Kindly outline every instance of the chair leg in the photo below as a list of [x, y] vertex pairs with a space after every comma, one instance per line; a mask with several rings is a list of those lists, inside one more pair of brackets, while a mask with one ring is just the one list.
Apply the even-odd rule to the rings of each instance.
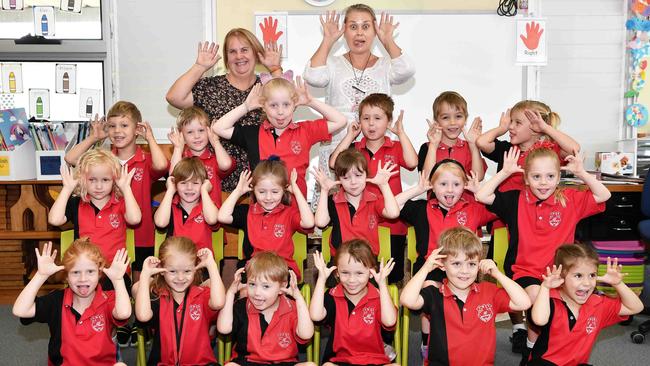
[[402, 307], [403, 314], [402, 317], [402, 355], [401, 366], [408, 366], [409, 340], [410, 313], [409, 309], [405, 307]]
[[[301, 295], [302, 295], [304, 299], [306, 304], [309, 306], [311, 298], [311, 290], [309, 285], [305, 283], [302, 287], [301, 290]], [[307, 361], [309, 362], [313, 362], [314, 358], [314, 341], [313, 339], [307, 344], [306, 349]]]
[[320, 366], [320, 351], [321, 331], [320, 326], [316, 326], [314, 327], [313, 348], [313, 362], [318, 366]]
[[139, 327], [137, 331], [137, 339], [138, 343], [137, 348], [137, 365], [140, 366], [146, 366], [147, 362], [146, 357], [146, 347], [144, 333], [144, 329], [140, 327]]

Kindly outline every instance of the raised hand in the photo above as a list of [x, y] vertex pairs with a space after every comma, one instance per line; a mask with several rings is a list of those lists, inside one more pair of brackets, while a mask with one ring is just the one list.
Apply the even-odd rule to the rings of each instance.
[[472, 144], [475, 144], [476, 140], [482, 133], [482, 120], [480, 117], [476, 117], [473, 121], [472, 125], [470, 127], [468, 131], [465, 127], [463, 130], [463, 134], [465, 138], [466, 141]]
[[568, 171], [576, 175], [585, 171], [583, 163], [584, 163], [584, 154], [579, 151], [574, 155], [569, 155], [564, 158], [569, 163], [566, 165], [561, 167], [561, 171], [562, 170]]
[[105, 117], [100, 117], [96, 113], [94, 119], [90, 122], [92, 134], [93, 138], [98, 141], [104, 139], [108, 137], [106, 121]]
[[311, 171], [318, 183], [321, 188], [321, 192], [322, 190], [328, 192], [333, 188], [340, 184], [340, 181], [335, 181], [331, 179], [325, 171], [321, 168], [317, 169], [313, 169]]
[[148, 121], [145, 121], [137, 123], [136, 131], [136, 135], [143, 137], [146, 141], [150, 141], [155, 138], [154, 137], [151, 126]]
[[437, 268], [443, 268], [444, 266], [443, 262], [441, 260], [447, 257], [444, 255], [439, 254], [443, 249], [443, 247], [439, 247], [430, 253], [425, 262], [423, 266], [427, 268], [427, 272], [430, 272]]
[[213, 67], [217, 63], [221, 57], [218, 53], [219, 45], [213, 42], [209, 42], [198, 42], [198, 51], [197, 58], [195, 64], [201, 67], [206, 71]]
[[520, 37], [526, 47], [530, 50], [534, 50], [538, 47], [541, 36], [545, 30], [543, 29], [540, 30], [540, 24], [533, 21], [529, 23], [526, 23], [526, 36], [520, 34]]
[[320, 22], [322, 26], [323, 30], [323, 39], [328, 41], [332, 43], [336, 42], [344, 33], [344, 27], [340, 23], [340, 15], [335, 11], [330, 11], [325, 13], [325, 15], [320, 15]]
[[128, 164], [126, 164], [122, 166], [120, 175], [116, 182], [116, 184], [120, 190], [124, 191], [125, 189], [130, 188], [131, 181], [136, 171], [136, 169], [132, 169], [129, 173], [128, 168]]
[[379, 264], [379, 271], [377, 272], [374, 268], [370, 268], [370, 272], [373, 278], [374, 278], [378, 285], [385, 284], [389, 275], [393, 269], [395, 264], [394, 259], [390, 258], [384, 265], [383, 257]]
[[358, 122], [354, 121], [355, 122], [350, 123], [347, 129], [347, 135], [352, 137], [353, 141], [354, 140], [358, 137], [361, 132], [360, 124]]
[[520, 150], [514, 146], [509, 149], [509, 151], [504, 153], [504, 160], [502, 170], [509, 175], [516, 173], [523, 173], [524, 171], [518, 164], [518, 160], [520, 156]]
[[167, 136], [169, 140], [172, 144], [175, 149], [183, 149], [185, 144], [184, 138], [182, 133], [175, 127], [172, 127], [170, 131], [167, 135]]
[[543, 280], [541, 285], [549, 289], [557, 288], [563, 284], [565, 280], [561, 276], [562, 269], [562, 265], [557, 266], [553, 264], [552, 271], [550, 267], [546, 267], [546, 275], [542, 274], [542, 278]]
[[256, 83], [251, 90], [244, 103], [248, 112], [260, 108], [261, 106], [262, 85], [260, 83]]
[[318, 251], [313, 253], [314, 265], [317, 270], [318, 270], [318, 274], [319, 278], [326, 280], [336, 268], [336, 266], [328, 267], [324, 260], [322, 253]]
[[78, 179], [74, 179], [74, 174], [71, 167], [64, 163], [65, 164], [61, 164], [60, 168], [60, 172], [62, 179], [62, 186], [70, 191], [74, 191], [78, 184]]
[[259, 23], [260, 30], [262, 31], [263, 37], [263, 41], [265, 45], [273, 42], [273, 43], [277, 42], [280, 37], [283, 33], [282, 31], [277, 32], [278, 20], [272, 17], [273, 16], [269, 16], [264, 19], [263, 23]]
[[55, 263], [55, 259], [57, 255], [57, 250], [52, 251], [52, 242], [46, 242], [43, 247], [42, 253], [39, 253], [38, 248], [35, 248], [36, 258], [37, 258], [38, 274], [48, 277], [64, 269], [64, 266], [56, 265]]
[[393, 34], [395, 29], [399, 26], [400, 22], [394, 23], [393, 17], [386, 13], [382, 11], [379, 24], [375, 21], [374, 25], [377, 36], [381, 43], [385, 46], [389, 42], [393, 41]]
[[510, 113], [510, 109], [509, 107], [506, 111], [501, 113], [501, 115], [499, 123], [499, 131], [500, 129], [502, 134], [503, 134], [507, 132], [509, 128], [511, 122]]
[[498, 268], [496, 264], [493, 260], [489, 259], [484, 259], [479, 262], [479, 269], [481, 273], [486, 274], [493, 276], [494, 276], [494, 272], [492, 271], [498, 271]]
[[251, 191], [252, 191], [251, 185], [252, 181], [251, 176], [251, 171], [249, 170], [245, 170], [240, 173], [240, 177], [237, 185], [235, 189], [239, 191], [241, 195], [245, 194]]
[[120, 280], [123, 279], [130, 262], [128, 255], [128, 252], [126, 248], [122, 248], [117, 251], [109, 268], [104, 268], [102, 269], [106, 276], [112, 281]]
[[404, 111], [400, 109], [400, 113], [398, 117], [393, 124], [389, 127], [389, 131], [390, 131], [397, 136], [401, 136], [399, 135], [405, 133], [403, 125], [403, 119]]
[[258, 58], [261, 64], [270, 70], [279, 68], [281, 65], [282, 51], [283, 49], [282, 45], [277, 46], [279, 45], [274, 41], [270, 42], [265, 42], [264, 49], [264, 53], [258, 53]]
[[171, 175], [167, 178], [166, 183], [166, 189], [167, 191], [171, 191], [172, 193], [176, 193], [176, 185], [174, 176]]
[[215, 263], [214, 257], [210, 249], [206, 248], [202, 248], [197, 251], [197, 258], [199, 259], [199, 263], [196, 265], [195, 269], [206, 268], [213, 265], [216, 266], [216, 261]]
[[313, 98], [310, 93], [306, 84], [299, 75], [297, 76], [295, 81], [296, 91], [298, 95], [298, 100], [296, 104], [297, 106], [304, 105], [308, 105], [312, 102]]
[[398, 166], [390, 162], [386, 162], [383, 167], [381, 164], [381, 161], [379, 161], [377, 171], [374, 177], [365, 179], [368, 182], [374, 184], [378, 186], [388, 183], [391, 177], [396, 175], [399, 173]]
[[618, 263], [618, 258], [614, 258], [612, 262], [611, 257], [607, 257], [607, 270], [605, 276], [597, 276], [597, 281], [605, 283], [610, 285], [615, 286], [621, 283], [626, 273], [622, 273], [623, 266]]
[[141, 274], [141, 278], [145, 277], [149, 277], [156, 274], [166, 272], [167, 270], [160, 266], [161, 262], [159, 258], [153, 256], [149, 256], [144, 260]]
[[480, 183], [477, 176], [474, 171], [470, 171], [467, 182], [465, 185], [464, 189], [473, 193], [477, 193], [479, 191], [480, 187]]
[[538, 111], [532, 111], [527, 109], [523, 112], [530, 123], [530, 127], [533, 132], [540, 133], [545, 133], [545, 131], [549, 126], [543, 119], [541, 115]]
[[202, 184], [201, 187], [201, 191], [208, 193], [213, 189], [213, 187], [209, 179], [205, 179]]
[[289, 286], [284, 288], [281, 288], [281, 291], [287, 295], [288, 295], [295, 299], [296, 298], [300, 296], [301, 296], [300, 290], [298, 289], [297, 280], [297, 276], [295, 272], [291, 270], [289, 271], [290, 277]]
[[442, 127], [435, 121], [431, 122], [428, 118], [426, 123], [430, 126], [427, 132], [427, 138], [430, 144], [434, 145], [435, 146], [439, 145], [442, 139]]
[[294, 194], [297, 189], [299, 189], [298, 185], [297, 184], [298, 176], [297, 169], [293, 168], [290, 174], [290, 183], [288, 188], [287, 189], [290, 193]]
[[235, 295], [241, 290], [247, 287], [245, 283], [241, 283], [242, 277], [242, 273], [244, 273], [245, 269], [244, 267], [240, 268], [234, 273], [234, 277], [226, 293], [230, 293], [231, 295]]

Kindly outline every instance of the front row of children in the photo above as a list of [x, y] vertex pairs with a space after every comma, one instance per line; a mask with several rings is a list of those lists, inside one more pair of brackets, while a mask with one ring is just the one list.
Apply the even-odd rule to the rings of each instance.
[[[389, 295], [387, 279], [394, 266], [392, 259], [378, 265], [376, 256], [366, 241], [356, 239], [343, 243], [335, 253], [334, 266], [328, 267], [320, 253], [313, 254], [318, 276], [311, 303], [307, 304], [298, 289], [296, 275], [281, 257], [270, 251], [259, 252], [242, 268], [238, 270], [229, 289], [225, 290], [210, 249], [198, 249], [192, 241], [184, 237], [170, 237], [161, 245], [159, 258], [151, 256], [144, 261], [140, 281], [134, 286], [136, 319], [154, 328], [155, 335], [148, 364], [213, 365], [217, 363], [210, 342], [210, 326], [215, 323], [220, 334], [232, 334], [233, 356], [228, 365], [292, 365], [298, 363], [298, 344], [308, 343], [314, 333], [314, 322], [328, 326], [332, 330], [325, 352], [325, 365], [389, 365], [390, 361], [384, 353], [382, 330], [394, 330], [398, 312]], [[421, 310], [431, 321], [428, 364], [491, 365], [494, 361], [496, 338], [495, 318], [498, 313], [525, 310], [531, 307], [531, 300], [522, 287], [499, 271], [493, 260], [483, 259], [483, 246], [476, 234], [467, 228], [457, 227], [443, 231], [437, 248], [403, 289], [400, 299], [402, 305], [413, 310]], [[123, 279], [129, 260], [125, 250], [119, 250], [108, 268], [98, 247], [86, 240], [76, 240], [65, 253], [61, 267], [55, 264], [56, 252], [48, 242], [40, 253], [36, 248], [38, 271], [16, 300], [12, 311], [25, 325], [35, 321], [48, 324], [51, 335], [48, 350], [49, 364], [78, 364], [111, 365], [118, 361], [112, 335], [113, 328], [127, 322], [131, 314], [131, 305]], [[601, 329], [621, 321], [643, 309], [641, 301], [623, 282], [622, 266], [608, 258], [606, 275], [597, 277], [598, 256], [592, 247], [582, 244], [566, 244], [556, 249], [553, 268], [547, 268], [531, 311], [531, 319], [541, 330], [529, 360], [530, 365], [576, 365], [588, 362], [590, 352]], [[62, 270], [66, 271], [68, 287], [41, 297], [35, 296], [48, 277]], [[619, 296], [616, 300], [595, 292], [597, 281], [613, 286]], [[428, 274], [437, 269], [443, 270], [447, 277], [439, 282], [427, 281]], [[339, 283], [327, 291], [324, 283], [333, 271]], [[114, 290], [103, 290], [99, 280], [104, 275], [111, 280]], [[479, 272], [496, 280], [502, 288], [489, 281], [478, 281]], [[210, 280], [202, 283], [199, 268], [205, 268]], [[247, 291], [247, 297], [235, 299], [241, 290]]]

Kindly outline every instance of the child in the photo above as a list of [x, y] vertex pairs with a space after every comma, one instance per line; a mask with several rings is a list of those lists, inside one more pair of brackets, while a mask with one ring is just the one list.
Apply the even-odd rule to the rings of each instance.
[[[417, 155], [410, 140], [404, 130], [402, 121], [403, 115], [403, 110], [391, 128], [389, 124], [393, 117], [394, 102], [387, 94], [376, 93], [368, 96], [361, 103], [359, 109], [359, 123], [354, 122], [349, 126], [347, 134], [339, 144], [330, 157], [329, 166], [333, 169], [339, 153], [350, 147], [354, 143], [354, 148], [360, 151], [368, 162], [368, 176], [374, 176], [378, 169], [378, 161], [390, 162], [398, 166], [397, 174], [390, 178], [389, 183], [392, 193], [396, 195], [402, 192], [401, 180], [399, 166], [412, 171], [417, 165]], [[403, 277], [404, 259], [404, 249], [406, 245], [407, 226], [398, 219], [388, 220], [383, 224], [391, 230], [391, 254], [395, 261], [397, 270], [391, 273], [389, 283], [399, 282]], [[398, 141], [394, 141], [384, 135], [388, 129], [398, 137]], [[380, 194], [380, 189], [371, 183], [367, 189], [376, 194]], [[364, 137], [358, 142], [353, 143], [361, 131]]]
[[[272, 252], [257, 252], [245, 266], [246, 282], [242, 283], [243, 267], [236, 271], [233, 281], [226, 294], [226, 302], [217, 322], [217, 328], [220, 334], [231, 334], [234, 343], [232, 359], [225, 366], [251, 366], [268, 364], [286, 366], [290, 365], [315, 366], [312, 362], [298, 363], [298, 344], [307, 344], [314, 334], [313, 324], [309, 316], [309, 310], [306, 303], [297, 287], [297, 278], [295, 272], [291, 273], [289, 287], [286, 286], [289, 273], [287, 265], [283, 258]], [[235, 297], [240, 290], [247, 288], [248, 297], [235, 301]]]
[[172, 175], [166, 181], [167, 190], [155, 214], [154, 219], [156, 226], [160, 228], [167, 228], [167, 236], [182, 236], [191, 239], [199, 249], [206, 248], [212, 250], [212, 233], [218, 221], [218, 209], [210, 196], [210, 192], [215, 189], [208, 178], [202, 161], [197, 157], [182, 158], [175, 166]]
[[[137, 320], [146, 323], [156, 330], [151, 351], [149, 357], [148, 364], [184, 365], [196, 365], [217, 364], [210, 342], [208, 326], [216, 321], [217, 311], [223, 307], [225, 298], [225, 289], [221, 280], [218, 269], [211, 251], [205, 248], [198, 250], [190, 239], [183, 237], [170, 237], [165, 240], [159, 249], [159, 258], [151, 256], [145, 260], [135, 299], [135, 311]], [[196, 271], [204, 267], [209, 275], [210, 287], [198, 286], [201, 280]]]
[[[444, 159], [452, 159], [460, 162], [466, 172], [473, 171], [480, 182], [483, 178], [487, 165], [481, 157], [479, 148], [475, 144], [476, 138], [481, 134], [482, 124], [480, 117], [474, 119], [469, 131], [464, 130], [468, 115], [467, 103], [461, 95], [452, 91], [444, 91], [433, 102], [433, 112], [434, 124], [429, 123], [429, 129], [427, 135], [429, 141], [421, 146], [418, 156], [418, 171], [430, 171], [436, 163]], [[461, 132], [466, 140], [459, 139]]]
[[[154, 254], [154, 230], [152, 208], [151, 186], [168, 172], [168, 163], [166, 157], [154, 138], [151, 127], [148, 122], [142, 122], [142, 115], [136, 106], [132, 103], [124, 101], [118, 101], [109, 110], [105, 120], [99, 120], [97, 115], [92, 123], [92, 134], [75, 146], [66, 154], [65, 159], [67, 163], [73, 166], [78, 165], [78, 161], [81, 155], [90, 149], [97, 143], [108, 137], [113, 147], [113, 152], [118, 158], [121, 165], [127, 165], [135, 172], [131, 183], [131, 190], [142, 213], [140, 223], [133, 225], [129, 223], [129, 227], [134, 228], [135, 250], [135, 257], [132, 267], [135, 281], [137, 281], [144, 258]], [[150, 153], [144, 151], [136, 143], [137, 136], [141, 136], [147, 141]]]
[[[338, 181], [333, 181], [321, 170], [315, 172], [321, 191], [315, 215], [315, 223], [319, 228], [323, 228], [331, 224], [332, 230], [330, 248], [332, 255], [342, 242], [359, 238], [367, 240], [370, 244], [373, 253], [377, 256], [380, 250], [378, 226], [380, 217], [387, 219], [396, 219], [399, 215], [399, 208], [389, 185], [390, 178], [399, 172], [392, 170], [397, 166], [390, 162], [386, 161], [383, 167], [379, 161], [376, 173], [373, 178], [367, 178], [368, 168], [368, 163], [365, 157], [357, 150], [350, 148], [339, 154], [334, 165], [334, 171]], [[366, 189], [366, 183], [374, 183], [379, 189], [382, 195], [378, 195]], [[342, 189], [329, 197], [330, 189], [340, 184]]]
[[[190, 157], [194, 156], [199, 158], [204, 166], [211, 184], [212, 188], [210, 196], [218, 208], [222, 204], [221, 192], [221, 180], [228, 176], [234, 170], [235, 164], [234, 159], [230, 157], [219, 141], [218, 136], [214, 134], [210, 128], [208, 116], [201, 108], [193, 106], [183, 110], [178, 116], [176, 129], [171, 131], [168, 136], [174, 147], [170, 163], [170, 173], [173, 172], [175, 165], [180, 161], [182, 157]], [[207, 145], [211, 145], [212, 149]]]
[[[433, 365], [493, 365], [496, 345], [496, 331], [495, 322], [497, 314], [512, 310], [526, 310], [532, 305], [525, 291], [516, 283], [500, 272], [493, 260], [483, 259], [483, 245], [474, 232], [464, 227], [456, 227], [444, 231], [439, 238], [440, 247], [431, 253], [424, 265], [414, 276], [403, 289], [400, 299], [401, 304], [412, 310], [420, 310], [429, 317], [433, 330], [429, 341], [428, 364]], [[443, 269], [446, 273], [446, 277], [440, 285], [424, 287], [427, 274], [437, 268]], [[477, 282], [478, 271], [491, 276], [500, 283], [503, 288], [499, 289], [495, 284], [488, 282]]]
[[[374, 270], [377, 266], [377, 260], [368, 243], [363, 240], [356, 239], [344, 242], [339, 248], [334, 258], [335, 266], [328, 268], [319, 252], [314, 253], [314, 261], [319, 273], [310, 305], [311, 319], [315, 322], [321, 322], [330, 327], [331, 331], [325, 353], [323, 366], [358, 364], [385, 365], [391, 363], [385, 353], [382, 338], [382, 329], [393, 332], [397, 319], [397, 309], [391, 300], [386, 279], [394, 266], [393, 258], [379, 265], [379, 271]], [[325, 293], [325, 284], [326, 280], [336, 268], [339, 284]], [[379, 289], [369, 283], [370, 275], [377, 282]]]
[[[332, 133], [342, 128], [347, 122], [345, 117], [333, 108], [316, 99], [312, 98], [305, 85], [298, 76], [296, 83], [280, 78], [274, 78], [267, 82], [263, 87], [259, 84], [254, 86], [245, 102], [222, 117], [212, 127], [215, 133], [244, 148], [248, 155], [251, 170], [253, 170], [261, 160], [267, 159], [272, 155], [276, 155], [286, 163], [288, 172], [296, 169], [298, 176], [298, 185], [303, 195], [306, 195], [305, 173], [309, 163], [309, 155], [311, 146], [318, 142], [330, 140]], [[293, 122], [293, 114], [296, 107], [302, 105], [310, 107], [322, 114], [324, 118], [312, 121], [304, 121], [300, 123]], [[267, 117], [261, 125], [247, 126], [239, 124], [235, 125], [236, 121], [250, 111], [261, 107]]]
[[[625, 320], [631, 315], [639, 313], [644, 307], [638, 296], [623, 283], [622, 267], [616, 259], [607, 258], [607, 273], [603, 276], [597, 276], [599, 260], [598, 255], [592, 247], [582, 244], [567, 244], [559, 247], [556, 252], [553, 269], [547, 267], [546, 275], [542, 275], [543, 281], [532, 309], [532, 321], [541, 328], [541, 333], [532, 351], [528, 365], [582, 365], [588, 363], [591, 351], [601, 329]], [[597, 281], [611, 285], [617, 292], [619, 298], [611, 298], [599, 293], [594, 293]]]
[[[38, 269], [34, 276], [15, 301], [12, 312], [26, 325], [33, 322], [48, 323], [50, 331], [50, 338], [48, 346], [48, 365], [112, 365], [117, 362], [116, 347], [112, 337], [115, 326], [126, 324], [131, 314], [131, 304], [123, 277], [130, 261], [125, 249], [121, 249], [116, 252], [109, 268], [104, 267], [105, 261], [100, 249], [89, 241], [77, 239], [64, 254], [61, 266], [55, 264], [56, 250], [52, 251], [52, 242], [45, 243], [41, 253], [35, 248]], [[45, 296], [37, 297], [37, 293], [48, 278], [61, 270], [65, 270], [68, 288], [53, 291]], [[112, 283], [114, 291], [104, 291], [99, 283], [102, 273], [106, 275]]]
[[[508, 227], [509, 235], [509, 242], [504, 265], [505, 273], [523, 287], [534, 302], [541, 284], [541, 276], [545, 267], [551, 264], [555, 251], [562, 243], [573, 242], [576, 226], [581, 219], [604, 211], [606, 202], [611, 195], [608, 189], [593, 176], [584, 170], [582, 157], [569, 155], [564, 159], [569, 162], [563, 169], [568, 170], [585, 183], [589, 189], [585, 191], [558, 187], [560, 179], [560, 160], [555, 150], [542, 147], [536, 148], [528, 152], [523, 171], [517, 163], [520, 153], [514, 146], [505, 154], [503, 167], [494, 177], [484, 184], [476, 194], [476, 200], [488, 205], [488, 209], [498, 215]], [[496, 188], [509, 177], [516, 172], [524, 173], [526, 189], [500, 192]], [[527, 347], [523, 352], [523, 360], [527, 359], [536, 338], [536, 331], [529, 328]]]
[[[290, 191], [285, 164], [276, 157], [259, 162], [252, 174], [248, 171], [243, 172], [236, 188], [224, 202], [219, 212], [219, 222], [244, 230], [243, 249], [244, 259], [248, 259], [257, 252], [264, 251], [274, 251], [288, 263], [290, 269], [300, 277], [297, 265], [293, 259], [294, 248], [292, 238], [293, 234], [297, 231], [304, 232], [314, 227], [314, 216], [298, 185], [298, 175], [294, 167], [291, 174]], [[237, 204], [239, 198], [252, 190], [252, 204]], [[291, 202], [290, 192], [294, 194], [295, 204]]]
[[90, 241], [99, 245], [102, 254], [107, 261], [112, 261], [115, 254], [118, 250], [125, 247], [127, 225], [137, 225], [141, 219], [141, 211], [132, 192], [130, 183], [136, 173], [136, 168], [128, 172], [128, 165], [121, 166], [118, 160], [110, 151], [102, 149], [91, 149], [82, 154], [78, 161], [74, 176], [66, 164], [61, 165], [62, 188], [48, 215], [48, 222], [54, 226], [61, 226], [70, 220], [74, 224], [74, 238], [88, 237]]

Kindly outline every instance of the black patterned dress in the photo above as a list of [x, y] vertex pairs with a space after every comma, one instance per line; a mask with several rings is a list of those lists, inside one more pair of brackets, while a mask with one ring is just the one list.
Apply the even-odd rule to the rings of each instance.
[[[252, 87], [242, 91], [236, 88], [230, 84], [225, 75], [202, 78], [196, 83], [192, 90], [193, 97], [195, 105], [205, 110], [212, 121], [221, 117], [244, 102]], [[233, 173], [222, 181], [222, 190], [225, 192], [231, 192], [236, 187], [240, 174], [244, 168], [248, 168], [248, 157], [245, 151], [241, 148], [232, 144], [227, 140], [221, 139], [221, 142], [225, 149], [236, 161], [237, 165]], [[261, 108], [248, 113], [235, 123], [243, 125], [259, 125], [261, 122]], [[260, 83], [259, 75], [254, 83]]]

